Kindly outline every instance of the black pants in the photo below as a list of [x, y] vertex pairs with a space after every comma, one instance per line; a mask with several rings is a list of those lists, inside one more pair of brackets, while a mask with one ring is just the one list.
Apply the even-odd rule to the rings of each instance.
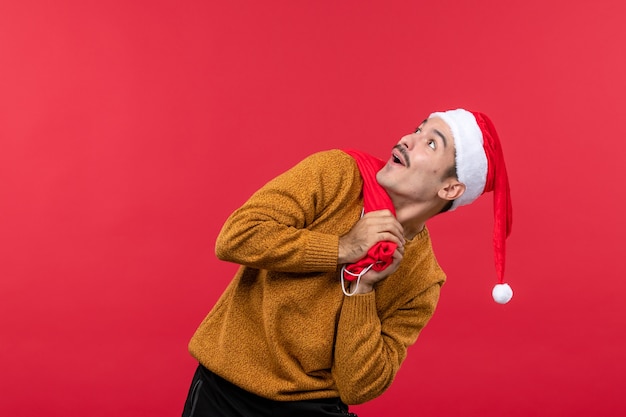
[[219, 377], [204, 367], [200, 365], [195, 372], [184, 408], [182, 417], [295, 417], [350, 416], [356, 417], [356, 414], [348, 413], [348, 407], [338, 398], [284, 402], [271, 400], [255, 395], [244, 390]]

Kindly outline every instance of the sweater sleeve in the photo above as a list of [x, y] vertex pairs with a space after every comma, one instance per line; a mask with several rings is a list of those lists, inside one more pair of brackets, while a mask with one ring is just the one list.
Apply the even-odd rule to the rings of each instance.
[[355, 186], [345, 183], [344, 178], [353, 178], [355, 175], [341, 175], [347, 170], [357, 169], [349, 156], [339, 151], [328, 151], [314, 154], [266, 184], [228, 218], [219, 235], [216, 244], [216, 254], [219, 259], [259, 269], [267, 269], [279, 272], [317, 272], [332, 271], [337, 268], [337, 257], [340, 231], [330, 230], [312, 226], [333, 212], [333, 207], [338, 207]]
[[421, 330], [427, 323], [433, 313], [439, 297], [440, 285], [434, 284], [426, 289], [395, 311], [388, 317], [380, 319], [377, 312], [375, 292], [345, 298], [338, 325], [334, 364], [332, 371], [341, 399], [348, 404], [359, 404], [370, 400], [382, 394], [391, 384], [401, 364], [406, 357], [408, 347], [415, 342]]

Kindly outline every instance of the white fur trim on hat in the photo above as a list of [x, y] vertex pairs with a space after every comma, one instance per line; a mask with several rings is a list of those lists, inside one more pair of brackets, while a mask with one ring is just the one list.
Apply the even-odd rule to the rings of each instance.
[[436, 117], [440, 118], [448, 125], [451, 130], [455, 145], [456, 157], [456, 168], [459, 181], [466, 186], [465, 192], [458, 198], [453, 203], [451, 210], [461, 206], [469, 204], [476, 200], [484, 191], [488, 169], [487, 158], [483, 146], [483, 136], [479, 127], [473, 114], [463, 109], [456, 109], [443, 112], [436, 112], [431, 114], [429, 118]]

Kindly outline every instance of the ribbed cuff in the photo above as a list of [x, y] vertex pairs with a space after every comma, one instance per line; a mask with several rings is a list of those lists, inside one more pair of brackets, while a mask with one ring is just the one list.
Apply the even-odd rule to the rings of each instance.
[[376, 307], [376, 303], [375, 290], [365, 294], [358, 294], [348, 297], [344, 297], [343, 305], [341, 314], [341, 318], [344, 324], [350, 326], [358, 326], [354, 328], [359, 328], [365, 322], [378, 322], [378, 315]]
[[339, 237], [334, 235], [315, 232], [310, 232], [308, 236], [308, 242], [304, 261], [306, 270], [329, 271], [337, 268], [339, 241]]

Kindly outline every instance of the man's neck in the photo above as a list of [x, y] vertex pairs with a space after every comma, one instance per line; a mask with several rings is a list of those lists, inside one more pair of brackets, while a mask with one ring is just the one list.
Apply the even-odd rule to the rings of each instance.
[[397, 204], [394, 200], [394, 205], [396, 212], [396, 217], [404, 229], [404, 235], [406, 239], [413, 239], [416, 235], [422, 231], [427, 221], [438, 213], [439, 213], [441, 209], [431, 203], [426, 203], [420, 204], [416, 203], [408, 204]]
[[418, 217], [404, 216], [408, 213], [402, 210], [396, 210], [396, 217], [402, 226], [403, 227], [404, 235], [405, 239], [409, 240], [413, 239], [416, 235], [422, 231], [425, 225], [425, 220]]

